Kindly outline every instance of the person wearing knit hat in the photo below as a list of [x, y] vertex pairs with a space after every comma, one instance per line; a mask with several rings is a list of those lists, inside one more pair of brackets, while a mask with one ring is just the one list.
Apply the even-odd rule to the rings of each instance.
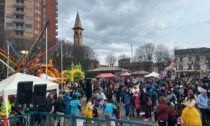
[[187, 92], [189, 94], [193, 94], [193, 92], [190, 88]]
[[[189, 89], [188, 91], [187, 89], [187, 94], [188, 94], [186, 98], [185, 97], [185, 102], [187, 102], [189, 98], [189, 95], [192, 94], [193, 94], [196, 100], [197, 100], [197, 98], [196, 94], [194, 94], [193, 90]], [[195, 107], [197, 108], [197, 103]]]

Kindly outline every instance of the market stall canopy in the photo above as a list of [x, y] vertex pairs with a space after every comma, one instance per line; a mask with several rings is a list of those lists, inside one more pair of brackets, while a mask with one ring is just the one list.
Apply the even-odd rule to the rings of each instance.
[[98, 78], [114, 78], [116, 76], [111, 73], [101, 73], [103, 74], [99, 74], [99, 75], [95, 77]]
[[131, 76], [131, 74], [127, 72], [124, 73], [119, 75], [122, 77], [127, 77]]
[[101, 72], [105, 73], [106, 71], [106, 73], [113, 72], [129, 72], [131, 71], [123, 68], [117, 67], [112, 66], [114, 67], [101, 67], [90, 70], [86, 71], [89, 72]]
[[47, 84], [47, 90], [51, 90], [55, 89], [57, 90], [59, 89], [59, 85], [50, 81], [42, 79], [42, 78], [36, 76], [23, 74], [21, 73], [17, 73], [7, 78], [0, 82], [0, 95], [2, 96], [9, 95], [13, 95], [17, 94], [17, 86], [19, 82], [26, 81], [33, 81], [33, 85], [46, 84]]
[[52, 81], [57, 80], [57, 78], [52, 77], [45, 74], [41, 74], [40, 76], [42, 79]]
[[146, 71], [141, 70], [143, 71], [136, 71], [130, 74], [135, 75], [146, 75], [150, 73]]
[[152, 77], [159, 78], [159, 74], [155, 72], [153, 72], [149, 74], [144, 76], [145, 77]]

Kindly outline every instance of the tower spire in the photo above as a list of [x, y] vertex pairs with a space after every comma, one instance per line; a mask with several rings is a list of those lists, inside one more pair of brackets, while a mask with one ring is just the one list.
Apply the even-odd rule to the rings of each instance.
[[83, 29], [82, 26], [81, 22], [78, 11], [76, 17], [76, 18], [74, 26], [74, 28], [79, 28]]
[[78, 11], [77, 13], [74, 26], [72, 29], [74, 30], [74, 37], [73, 35], [74, 39], [74, 45], [84, 46], [83, 45], [83, 39], [82, 32], [84, 29], [83, 30], [81, 22]]

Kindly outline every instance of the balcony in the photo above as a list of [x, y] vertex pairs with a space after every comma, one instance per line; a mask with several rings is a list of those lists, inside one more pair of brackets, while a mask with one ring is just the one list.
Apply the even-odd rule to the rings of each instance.
[[14, 30], [19, 31], [24, 31], [24, 27], [15, 27]]
[[25, 6], [25, 4], [21, 2], [17, 2], [13, 5], [16, 7], [20, 8], [24, 8]]
[[19, 39], [21, 39], [25, 37], [22, 35], [15, 35], [14, 38]]
[[26, 13], [23, 11], [15, 11], [14, 14], [19, 15], [24, 15]]
[[20, 18], [16, 18], [15, 17], [14, 22], [24, 23], [24, 19]]

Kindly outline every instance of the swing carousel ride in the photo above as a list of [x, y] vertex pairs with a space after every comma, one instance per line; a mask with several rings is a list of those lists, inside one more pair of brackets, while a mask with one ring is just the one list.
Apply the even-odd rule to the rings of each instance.
[[[48, 60], [48, 57], [51, 57], [56, 50], [58, 50], [61, 45], [62, 42], [64, 42], [64, 40], [58, 42], [47, 50], [35, 56], [33, 56], [34, 51], [39, 43], [41, 38], [49, 24], [49, 21], [47, 21], [44, 28], [43, 29], [38, 38], [33, 44], [28, 52], [25, 56], [21, 57], [17, 52], [12, 45], [8, 40], [6, 41], [9, 46], [12, 50], [15, 55], [16, 56], [12, 56], [12, 55], [7, 53], [5, 50], [1, 49], [0, 50], [0, 55], [4, 58], [11, 63], [14, 68], [14, 69], [10, 66], [4, 62], [5, 65], [12, 70], [13, 70], [14, 73], [20, 72], [32, 75], [39, 76], [42, 74], [46, 74], [46, 76], [50, 76], [54, 78], [56, 78], [56, 82], [61, 83], [62, 81], [65, 85], [65, 83], [67, 79], [66, 77], [62, 77], [61, 75], [53, 65], [51, 60], [50, 59], [48, 64], [45, 64], [46, 60]], [[45, 71], [46, 69], [47, 66], [47, 72]], [[2, 63], [2, 60], [1, 61]]]

